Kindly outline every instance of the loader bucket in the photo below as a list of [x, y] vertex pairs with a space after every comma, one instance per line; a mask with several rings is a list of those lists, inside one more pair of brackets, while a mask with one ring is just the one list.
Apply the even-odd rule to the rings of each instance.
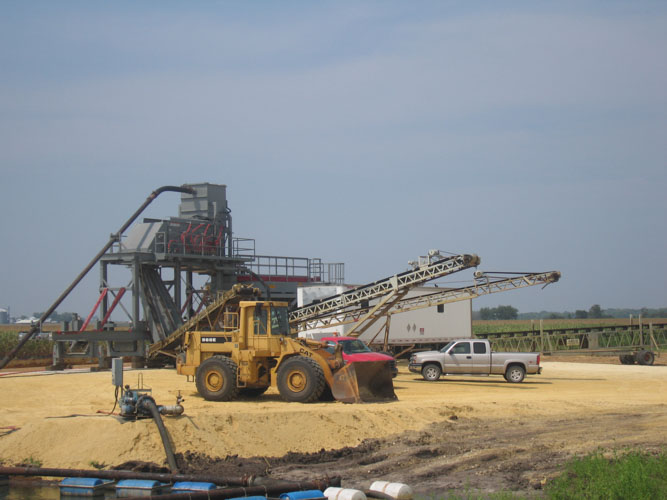
[[347, 403], [376, 402], [397, 400], [393, 386], [391, 370], [388, 361], [373, 361], [371, 362], [358, 362], [347, 364], [333, 374], [332, 393], [335, 399]]

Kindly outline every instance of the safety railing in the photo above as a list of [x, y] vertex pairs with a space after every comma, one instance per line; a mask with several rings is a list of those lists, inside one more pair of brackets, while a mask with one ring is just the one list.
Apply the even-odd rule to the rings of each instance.
[[322, 263], [320, 259], [314, 259], [298, 257], [255, 255], [254, 260], [246, 264], [249, 269], [265, 281], [278, 282], [311, 282], [331, 284], [342, 284], [344, 280], [344, 264], [340, 263], [333, 264]]

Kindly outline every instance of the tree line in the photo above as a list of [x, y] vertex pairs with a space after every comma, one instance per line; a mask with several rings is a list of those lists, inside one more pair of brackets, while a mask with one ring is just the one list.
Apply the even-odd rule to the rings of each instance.
[[492, 308], [486, 307], [473, 312], [473, 319], [489, 320], [544, 319], [592, 319], [615, 318], [626, 318], [631, 315], [637, 317], [640, 315], [645, 318], [667, 318], [667, 308], [651, 308], [629, 309], [612, 308], [604, 309], [598, 304], [594, 304], [588, 309], [578, 309], [574, 311], [556, 312], [550, 311], [546, 311], [526, 313], [519, 313], [517, 309], [509, 305], [504, 305]]

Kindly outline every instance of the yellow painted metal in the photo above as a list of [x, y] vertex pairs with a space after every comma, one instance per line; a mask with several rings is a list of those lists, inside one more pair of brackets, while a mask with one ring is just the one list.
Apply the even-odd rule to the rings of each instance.
[[[339, 346], [333, 354], [325, 349], [326, 345], [322, 342], [281, 335], [280, 320], [273, 321], [281, 311], [286, 314], [287, 303], [256, 300], [234, 300], [234, 296], [228, 295], [225, 308], [218, 311], [216, 317], [223, 319], [216, 323], [221, 329], [216, 331], [198, 330], [184, 332], [182, 351], [177, 357], [177, 373], [194, 377], [200, 365], [211, 356], [222, 355], [228, 356], [237, 367], [236, 384], [238, 388], [256, 388], [277, 387], [278, 371], [288, 359], [297, 356], [308, 358], [317, 363], [322, 372], [326, 384], [334, 394], [340, 394], [344, 401], [356, 402], [364, 400], [364, 395], [383, 393], [375, 385], [389, 384], [387, 399], [395, 398], [391, 376], [387, 365], [388, 379], [371, 362], [366, 370], [360, 367], [356, 370], [345, 367]], [[286, 376], [287, 388], [295, 394], [307, 389], [309, 375], [304, 367], [292, 366]], [[224, 375], [213, 369], [202, 375], [204, 385], [209, 392], [220, 391], [225, 383]], [[339, 372], [344, 375], [339, 382], [334, 376]]]

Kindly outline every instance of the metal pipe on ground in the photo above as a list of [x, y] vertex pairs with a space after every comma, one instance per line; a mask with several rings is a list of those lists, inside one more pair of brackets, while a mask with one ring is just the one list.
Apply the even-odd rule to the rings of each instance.
[[195, 190], [191, 188], [175, 186], [162, 186], [151, 193], [145, 201], [123, 225], [117, 232], [111, 235], [110, 239], [74, 280], [56, 300], [43, 314], [40, 318], [37, 324], [32, 326], [29, 331], [21, 340], [0, 362], [0, 369], [4, 368], [16, 355], [19, 351], [37, 331], [39, 331], [42, 323], [46, 321], [62, 302], [101, 258], [145, 209], [159, 194], [166, 191], [195, 194]]
[[130, 479], [151, 480], [165, 483], [182, 482], [207, 482], [222, 486], [238, 486], [266, 488], [285, 487], [290, 487], [296, 484], [302, 484], [309, 489], [315, 484], [330, 483], [329, 486], [339, 486], [342, 479], [338, 476], [315, 481], [299, 483], [263, 477], [246, 476], [234, 477], [222, 477], [218, 475], [196, 475], [140, 472], [119, 470], [98, 470], [26, 467], [0, 467], [0, 476], [66, 477], [82, 477], [115, 480]]

